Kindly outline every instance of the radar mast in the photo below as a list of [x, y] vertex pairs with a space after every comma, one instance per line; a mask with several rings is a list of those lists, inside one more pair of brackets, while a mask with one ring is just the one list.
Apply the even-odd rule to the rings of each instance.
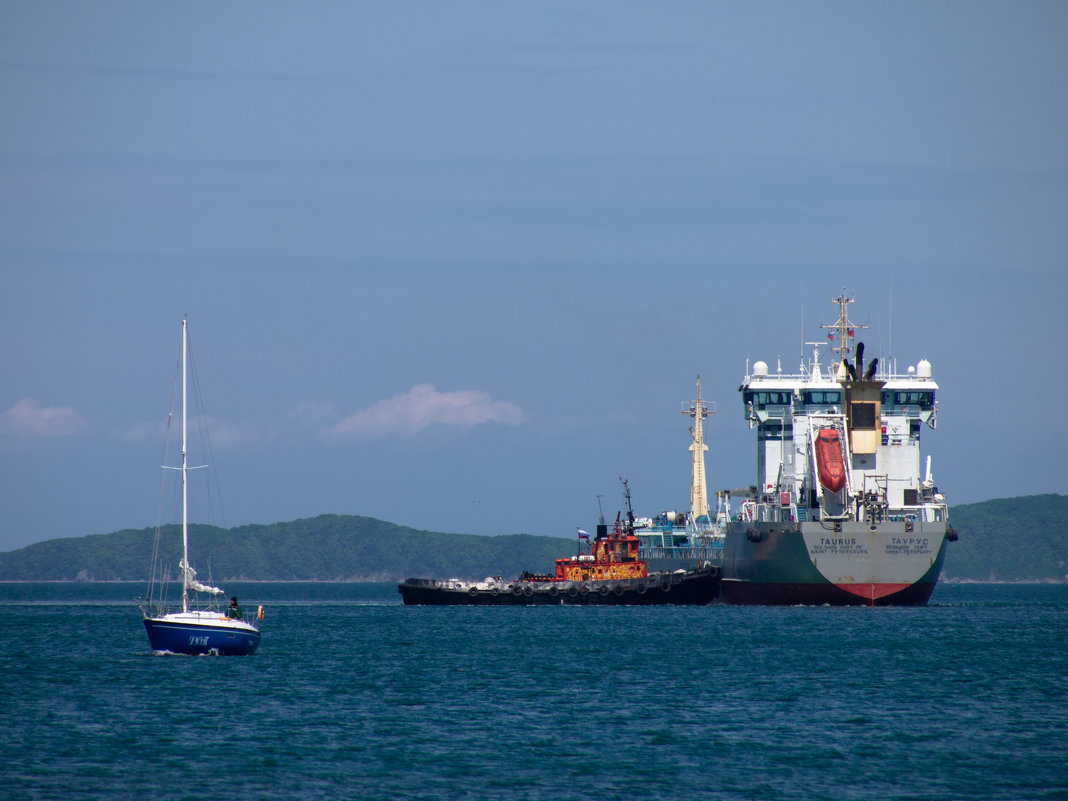
[[847, 297], [844, 290], [838, 298], [832, 298], [832, 302], [839, 305], [839, 318], [834, 324], [821, 324], [821, 328], [829, 329], [828, 338], [832, 343], [832, 351], [838, 353], [838, 364], [848, 360], [849, 355], [853, 352], [853, 341], [856, 329], [865, 329], [870, 328], [869, 324], [856, 324], [848, 320], [847, 306], [855, 301], [855, 297]]
[[694, 425], [690, 429], [693, 439], [689, 449], [693, 454], [691, 496], [691, 512], [695, 521], [702, 517], [710, 518], [710, 511], [707, 496], [707, 485], [705, 475], [705, 455], [709, 448], [703, 443], [703, 419], [716, 413], [714, 408], [710, 409], [701, 399], [701, 383], [698, 375], [697, 380], [697, 399], [684, 406], [682, 413], [695, 419]]

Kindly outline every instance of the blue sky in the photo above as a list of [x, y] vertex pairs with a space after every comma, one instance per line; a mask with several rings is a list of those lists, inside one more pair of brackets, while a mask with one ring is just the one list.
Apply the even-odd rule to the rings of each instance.
[[612, 516], [621, 503], [618, 476], [627, 475], [640, 513], [688, 505], [690, 436], [679, 406], [693, 397], [696, 374], [719, 413], [706, 424], [710, 489], [753, 483], [755, 446], [736, 392], [748, 358], [796, 368], [802, 339], [816, 338], [842, 288], [858, 297], [852, 311], [871, 354], [892, 348], [901, 366], [928, 357], [941, 388], [939, 430], [924, 432], [938, 484], [954, 503], [1068, 489], [1060, 464], [1068, 429], [1056, 399], [1068, 395], [1063, 362], [1068, 241], [1068, 5], [1042, 2], [764, 3], [261, 3], [0, 3], [0, 31], [0, 551], [51, 538], [150, 526], [156, 520], [163, 440], [182, 316], [188, 313], [225, 513], [216, 524], [268, 523], [325, 513], [360, 514], [442, 532], [572, 534], [596, 522], [598, 494]]

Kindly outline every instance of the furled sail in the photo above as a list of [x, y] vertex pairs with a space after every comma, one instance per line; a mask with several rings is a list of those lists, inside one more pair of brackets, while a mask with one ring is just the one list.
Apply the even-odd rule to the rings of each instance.
[[196, 580], [196, 571], [183, 560], [178, 563], [185, 576], [185, 580], [186, 586], [198, 592], [209, 593], [217, 595], [221, 595], [225, 592], [219, 588], [203, 584]]

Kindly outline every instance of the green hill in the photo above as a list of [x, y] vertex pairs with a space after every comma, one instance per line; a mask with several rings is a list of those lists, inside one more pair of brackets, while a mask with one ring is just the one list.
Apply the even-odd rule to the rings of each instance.
[[[550, 570], [555, 558], [572, 554], [576, 546], [571, 539], [523, 534], [484, 536], [421, 531], [366, 517], [324, 515], [314, 518], [269, 525], [249, 525], [229, 529], [200, 525], [190, 525], [191, 559], [201, 580], [370, 580], [389, 581], [411, 576], [430, 576], [480, 578], [493, 573], [511, 577], [524, 570]], [[152, 555], [154, 528], [51, 540], [0, 554], [0, 581], [96, 580], [147, 580]], [[160, 538], [160, 561], [176, 576], [181, 547], [180, 527], [166, 526]]]
[[951, 523], [959, 533], [959, 542], [948, 544], [943, 576], [951, 580], [1002, 581], [1068, 581], [1068, 495], [1045, 494], [988, 501], [953, 507], [950, 512]]
[[[398, 580], [408, 576], [480, 578], [494, 573], [510, 578], [523, 570], [549, 571], [555, 558], [573, 554], [576, 543], [570, 539], [522, 534], [486, 536], [419, 531], [368, 517], [326, 515], [271, 525], [249, 525], [228, 529], [199, 525], [189, 527], [200, 578], [220, 582], [231, 580]], [[1068, 573], [1068, 496], [1050, 494], [995, 500], [953, 507], [950, 520], [959, 533], [959, 541], [948, 545], [944, 573], [948, 580], [1063, 581]], [[154, 530], [146, 529], [51, 540], [0, 554], [0, 581], [92, 580], [145, 580], [152, 557]], [[180, 531], [172, 525], [162, 531], [159, 559], [175, 575], [180, 552]]]

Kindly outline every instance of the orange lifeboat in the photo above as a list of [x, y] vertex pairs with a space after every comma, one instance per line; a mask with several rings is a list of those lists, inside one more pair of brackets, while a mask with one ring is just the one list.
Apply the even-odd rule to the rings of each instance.
[[819, 431], [816, 442], [816, 452], [819, 480], [822, 486], [832, 492], [838, 492], [845, 484], [845, 471], [842, 454], [841, 441], [837, 430], [830, 428], [824, 428]]

